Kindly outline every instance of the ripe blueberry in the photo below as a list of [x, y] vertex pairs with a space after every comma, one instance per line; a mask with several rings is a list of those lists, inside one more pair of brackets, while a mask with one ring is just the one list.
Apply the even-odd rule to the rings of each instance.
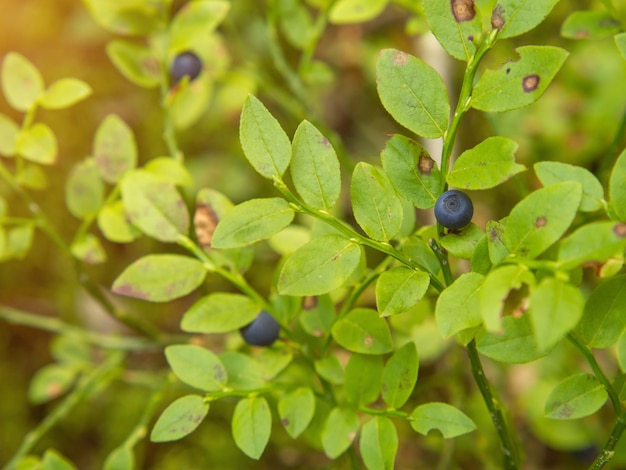
[[463, 192], [456, 190], [450, 190], [443, 193], [436, 202], [434, 210], [435, 216], [438, 222], [444, 227], [451, 229], [460, 229], [466, 226], [471, 221], [473, 214], [473, 205], [471, 199]]
[[170, 75], [173, 83], [177, 83], [185, 76], [189, 76], [190, 81], [198, 77], [202, 70], [202, 63], [199, 57], [191, 51], [187, 51], [177, 55], [172, 64], [170, 70]]
[[259, 314], [254, 321], [247, 326], [241, 329], [241, 334], [243, 338], [248, 344], [256, 346], [269, 346], [278, 338], [280, 330], [278, 322], [267, 312], [263, 310]]

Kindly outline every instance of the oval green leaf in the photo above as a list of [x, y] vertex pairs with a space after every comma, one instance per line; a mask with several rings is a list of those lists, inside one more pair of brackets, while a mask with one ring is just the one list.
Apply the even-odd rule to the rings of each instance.
[[377, 399], [381, 391], [383, 367], [383, 362], [382, 357], [369, 355], [356, 354], [352, 354], [346, 366], [344, 377], [344, 389], [347, 401], [357, 407], [370, 404]]
[[611, 207], [614, 212], [621, 222], [626, 222], [626, 184], [624, 184], [626, 180], [626, 148], [618, 157], [611, 172], [609, 183], [609, 195]]
[[338, 0], [331, 6], [329, 14], [329, 21], [334, 24], [340, 24], [361, 23], [371, 20], [380, 14], [385, 8], [390, 0]]
[[467, 61], [474, 56], [476, 49], [476, 43], [482, 35], [482, 22], [480, 11], [473, 0], [454, 0], [450, 1], [425, 1], [423, 5], [427, 20], [432, 32], [443, 47], [448, 53], [457, 59]]
[[232, 432], [236, 445], [249, 457], [256, 460], [260, 458], [269, 440], [271, 432], [271, 415], [268, 403], [264, 397], [253, 397], [240, 400], [235, 408], [232, 419]]
[[186, 395], [174, 401], [161, 413], [150, 434], [150, 440], [153, 442], [166, 442], [178, 440], [190, 434], [198, 427], [208, 414], [209, 409], [209, 405], [201, 396], [195, 395]]
[[583, 192], [579, 210], [585, 212], [592, 212], [602, 208], [602, 202], [604, 198], [604, 191], [602, 186], [597, 177], [585, 168], [561, 162], [544, 161], [536, 163], [533, 167], [538, 178], [544, 186], [550, 185], [565, 181], [575, 181], [581, 184]]
[[384, 317], [405, 312], [414, 307], [422, 298], [428, 289], [430, 282], [430, 277], [426, 272], [418, 271], [401, 266], [386, 271], [380, 275], [376, 283], [376, 303], [379, 314]]
[[278, 410], [281, 422], [290, 436], [295, 439], [307, 429], [313, 418], [315, 411], [315, 397], [313, 391], [307, 387], [302, 387], [287, 393], [280, 398], [278, 402]]
[[227, 382], [228, 378], [227, 372], [219, 357], [209, 350], [199, 346], [193, 345], [173, 345], [165, 348], [165, 354], [167, 361], [175, 375], [183, 382], [192, 387], [208, 392], [222, 390]]
[[58, 154], [58, 146], [56, 137], [50, 127], [42, 123], [37, 123], [29, 127], [21, 130], [17, 137], [16, 144], [16, 152], [27, 160], [37, 163], [46, 165], [50, 165], [56, 162]]
[[485, 277], [477, 273], [464, 273], [440, 294], [437, 300], [435, 312], [437, 326], [442, 335], [447, 338], [463, 330], [479, 326], [482, 322], [482, 318], [480, 314], [480, 301], [479, 292]]
[[44, 87], [43, 79], [39, 71], [30, 61], [20, 54], [15, 52], [10, 52], [6, 54], [2, 63], [1, 80], [3, 94], [9, 105], [18, 111], [25, 112], [29, 110], [35, 103], [43, 91]]
[[590, 347], [603, 348], [613, 345], [620, 337], [626, 326], [626, 316], [624, 312], [626, 308], [626, 275], [622, 274], [609, 279], [599, 284], [593, 291], [586, 302], [579, 330], [583, 339]]
[[252, 322], [258, 314], [261, 308], [247, 296], [229, 293], [214, 293], [203, 297], [194, 303], [184, 315], [181, 322], [181, 329], [186, 332], [201, 333], [224, 333], [236, 330]]
[[615, 255], [623, 253], [626, 246], [626, 224], [622, 222], [612, 222], [607, 221], [601, 222], [590, 223], [579, 228], [561, 242], [558, 257], [561, 268], [567, 270], [582, 266], [586, 263], [600, 264]]
[[331, 459], [335, 459], [348, 449], [356, 437], [360, 426], [358, 415], [352, 409], [336, 407], [329, 414], [324, 425], [321, 436], [323, 449], [326, 455]]
[[72, 78], [64, 78], [52, 83], [44, 93], [39, 97], [39, 102], [43, 108], [50, 109], [61, 109], [69, 107], [81, 101], [93, 93], [91, 87], [86, 83], [78, 79]]
[[453, 438], [471, 432], [476, 429], [475, 423], [465, 414], [460, 410], [448, 404], [444, 403], [433, 402], [418, 406], [411, 414], [412, 419], [411, 426], [417, 432], [425, 436], [433, 429], [439, 430], [445, 439]]
[[382, 380], [382, 398], [390, 407], [396, 409], [400, 408], [407, 402], [413, 391], [417, 380], [418, 375], [419, 363], [417, 350], [414, 342], [410, 341], [396, 350], [386, 363], [383, 371]]
[[549, 351], [539, 349], [536, 339], [531, 327], [530, 320], [528, 315], [524, 315], [520, 318], [516, 318], [510, 315], [502, 318], [503, 328], [503, 332], [495, 333], [480, 332], [477, 336], [477, 346], [480, 353], [490, 358], [503, 363], [528, 363], [545, 356]]
[[120, 118], [116, 115], [112, 114], [106, 117], [99, 126], [94, 137], [93, 148], [93, 155], [104, 180], [110, 183], [117, 183], [123, 175], [136, 167], [137, 163], [137, 147], [133, 133], [129, 126]]
[[93, 216], [98, 212], [104, 201], [104, 184], [101, 178], [97, 167], [93, 159], [89, 158], [75, 164], [66, 181], [65, 196], [67, 207], [71, 214], [80, 219]]
[[385, 319], [379, 317], [378, 312], [372, 309], [361, 308], [357, 308], [348, 313], [345, 317], [335, 323], [331, 330], [334, 338], [341, 346], [353, 352], [365, 354], [384, 354], [393, 351], [393, 345], [389, 327]]
[[126, 79], [139, 86], [146, 88], [152, 88], [159, 85], [161, 78], [161, 74], [160, 65], [157, 57], [149, 49], [142, 45], [122, 39], [116, 39], [109, 42], [106, 47], [106, 51], [107, 55], [116, 68]]
[[534, 28], [542, 22], [548, 15], [559, 0], [543, 0], [539, 1], [531, 0], [498, 0], [492, 14], [491, 23], [493, 27], [500, 30], [498, 38], [507, 38], [517, 36]]
[[584, 373], [579, 373], [566, 378], [553, 389], [548, 398], [545, 405], [545, 416], [549, 418], [562, 420], [577, 419], [593, 414], [603, 406], [608, 397], [608, 393], [602, 385], [593, 375]]
[[393, 470], [398, 446], [398, 437], [395, 425], [389, 418], [382, 416], [376, 416], [369, 421], [362, 427], [359, 445], [361, 456], [365, 465], [368, 470]]

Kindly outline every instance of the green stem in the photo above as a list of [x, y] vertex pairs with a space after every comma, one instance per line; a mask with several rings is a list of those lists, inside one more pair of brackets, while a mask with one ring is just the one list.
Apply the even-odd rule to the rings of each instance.
[[614, 450], [622, 435], [626, 427], [626, 412], [623, 415], [619, 416], [610, 436], [601, 452], [589, 468], [589, 470], [598, 470], [603, 468], [607, 463], [611, 461], [614, 455]]
[[622, 147], [622, 142], [626, 133], [626, 108], [625, 108], [613, 140], [607, 149], [603, 156], [597, 173], [602, 178], [609, 173]]
[[467, 346], [473, 377], [481, 393], [486, 404], [499, 437], [501, 449], [504, 457], [504, 463], [503, 468], [510, 470], [517, 470], [519, 467], [519, 461], [518, 452], [511, 431], [502, 411], [500, 403], [494, 396], [489, 383], [484, 372], [476, 345], [475, 340], [472, 340]]
[[593, 371], [596, 378], [601, 383], [608, 393], [615, 415], [619, 419], [622, 413], [622, 409], [620, 400], [618, 394], [600, 367], [591, 349], [580, 341], [577, 337], [570, 333], [567, 335], [568, 339], [583, 355]]
[[67, 417], [76, 406], [90, 395], [101, 390], [101, 385], [109, 381], [117, 371], [125, 355], [118, 353], [111, 355], [101, 364], [90, 373], [82, 377], [78, 384], [72, 392], [64, 398], [62, 402], [49, 414], [42, 420], [36, 428], [27, 433], [22, 442], [20, 447], [3, 469], [4, 470], [13, 470], [17, 468], [20, 460], [31, 452], [39, 441], [57, 424], [63, 419]]

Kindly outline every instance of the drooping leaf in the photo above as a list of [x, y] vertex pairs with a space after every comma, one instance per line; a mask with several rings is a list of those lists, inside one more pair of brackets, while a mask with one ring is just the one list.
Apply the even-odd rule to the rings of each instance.
[[146, 235], [164, 242], [176, 242], [181, 235], [186, 235], [189, 229], [189, 212], [182, 197], [173, 184], [158, 178], [143, 170], [135, 170], [124, 177], [121, 186], [121, 191], [124, 207], [129, 220]]
[[372, 309], [361, 308], [357, 308], [348, 313], [345, 317], [335, 323], [332, 329], [332, 334], [335, 340], [343, 347], [353, 352], [364, 354], [384, 354], [392, 351], [393, 346], [389, 327], [385, 319], [379, 317], [378, 312]]
[[279, 232], [292, 222], [294, 215], [294, 210], [285, 199], [277, 197], [273, 198], [267, 198], [251, 199], [236, 206], [225, 214], [218, 223], [212, 238], [211, 245], [218, 249], [242, 247], [268, 238]]
[[335, 151], [329, 141], [308, 121], [303, 121], [298, 127], [293, 139], [290, 171], [295, 189], [305, 202], [315, 208], [328, 211], [334, 206], [340, 194], [341, 186], [341, 177], [339, 163]]
[[209, 403], [205, 402], [204, 398], [198, 395], [185, 395], [172, 402], [161, 414], [157, 420], [150, 434], [150, 440], [153, 442], [165, 442], [178, 440], [192, 433], [201, 423], [209, 412]]
[[546, 277], [536, 286], [531, 289], [530, 305], [529, 314], [539, 349], [544, 350], [550, 349], [578, 324], [582, 316], [585, 300], [580, 290], [570, 284], [553, 277]]
[[269, 440], [271, 432], [271, 424], [272, 420], [269, 406], [265, 397], [254, 397], [241, 399], [237, 404], [234, 411], [232, 421], [232, 432], [236, 445], [250, 458], [257, 460], [261, 457]]
[[329, 19], [331, 23], [336, 24], [362, 23], [371, 20], [380, 14], [388, 4], [390, 0], [339, 0], [332, 5], [329, 14]]
[[98, 212], [104, 201], [104, 185], [97, 168], [93, 159], [89, 158], [75, 164], [66, 181], [65, 196], [67, 206], [71, 214], [80, 219], [93, 216]]
[[450, 106], [446, 88], [439, 74], [430, 66], [421, 60], [404, 52], [394, 49], [384, 49], [379, 54], [376, 68], [378, 93], [384, 107], [397, 122], [413, 132], [425, 138], [437, 138], [443, 136], [447, 128], [450, 111]]
[[403, 210], [401, 203], [387, 175], [380, 169], [364, 162], [359, 162], [356, 166], [352, 175], [350, 190], [352, 205], [355, 219], [368, 236], [379, 241], [388, 241], [398, 233], [402, 224]]
[[136, 167], [137, 163], [137, 147], [133, 133], [129, 126], [120, 118], [117, 115], [111, 114], [104, 119], [98, 128], [95, 135], [93, 146], [93, 155], [102, 177], [106, 181], [110, 183], [117, 183], [121, 178], [125, 174]]
[[307, 428], [313, 419], [315, 410], [315, 397], [313, 391], [307, 387], [301, 387], [297, 389], [287, 393], [280, 398], [278, 404], [278, 410], [281, 421], [287, 432], [294, 439], [301, 435]]
[[382, 381], [382, 397], [386, 404], [395, 409], [401, 408], [408, 400], [414, 389], [418, 375], [419, 363], [417, 350], [414, 342], [410, 341], [396, 350], [386, 363], [383, 370]]
[[344, 389], [347, 401], [356, 406], [368, 405], [377, 399], [381, 391], [383, 367], [383, 362], [381, 356], [364, 355], [355, 353], [351, 355], [346, 366], [344, 377]]
[[575, 181], [581, 184], [583, 192], [579, 211], [592, 212], [602, 208], [602, 201], [604, 198], [604, 191], [602, 186], [597, 177], [588, 170], [582, 167], [560, 162], [545, 161], [536, 163], [534, 167], [537, 176], [544, 186], [566, 181]]
[[278, 292], [283, 295], [322, 295], [342, 286], [350, 277], [359, 264], [361, 255], [361, 248], [355, 243], [339, 235], [329, 234], [314, 239], [297, 250], [287, 259], [281, 271], [278, 281]]
[[381, 155], [381, 161], [384, 170], [399, 195], [411, 202], [418, 208], [425, 209], [433, 207], [439, 195], [442, 191], [442, 183], [439, 170], [436, 163], [419, 143], [406, 137], [395, 134], [387, 143]]
[[477, 273], [464, 273], [457, 279], [440, 294], [437, 300], [435, 312], [437, 326], [439, 330], [444, 337], [449, 337], [463, 330], [479, 326], [482, 322], [482, 318], [480, 314], [480, 298], [478, 294], [484, 280], [484, 276]]
[[186, 332], [201, 333], [223, 333], [236, 330], [252, 322], [262, 308], [248, 297], [240, 294], [216, 292], [203, 297], [196, 301], [184, 315], [181, 322], [181, 329]]
[[561, 26], [561, 36], [571, 39], [599, 39], [610, 36], [620, 32], [620, 24], [618, 20], [612, 17], [608, 11], [594, 10], [581, 10], [570, 13]]
[[622, 274], [606, 280], [598, 285], [587, 299], [579, 330], [582, 338], [590, 347], [603, 348], [613, 345], [619, 338], [626, 327], [626, 316], [624, 312], [626, 305], [626, 275]]
[[58, 146], [56, 137], [50, 127], [42, 123], [36, 123], [31, 126], [21, 130], [17, 137], [16, 144], [16, 152], [27, 160], [41, 164], [50, 165], [56, 162], [58, 155]]
[[25, 112], [29, 110], [34, 105], [44, 89], [44, 84], [43, 79], [39, 71], [30, 61], [20, 54], [15, 52], [10, 52], [5, 55], [2, 65], [1, 78], [2, 90], [5, 98], [9, 105], [18, 111]]
[[39, 98], [39, 102], [42, 107], [49, 109], [62, 109], [67, 108], [81, 101], [92, 94], [92, 88], [86, 83], [81, 80], [74, 78], [64, 78], [52, 83], [43, 93]]
[[261, 102], [254, 95], [249, 95], [242, 108], [240, 124], [240, 139], [245, 156], [258, 173], [269, 179], [276, 178], [280, 179], [289, 165], [291, 156], [291, 144], [286, 134], [278, 122]]
[[382, 416], [375, 416], [362, 427], [359, 445], [361, 456], [365, 465], [368, 470], [393, 470], [398, 446], [398, 437], [395, 425], [389, 418]]
[[107, 44], [106, 49], [107, 55], [120, 73], [128, 80], [137, 85], [147, 88], [151, 88], [156, 87], [160, 83], [161, 77], [160, 65], [157, 57], [149, 49], [142, 45], [122, 39], [114, 39]]
[[548, 418], [565, 420], [572, 419], [578, 419], [592, 414], [602, 407], [609, 395], [602, 385], [593, 375], [585, 373], [579, 373], [571, 376], [565, 379], [554, 388], [547, 400], [545, 406], [545, 414]]
[[411, 427], [419, 433], [426, 436], [433, 429], [439, 430], [445, 439], [453, 438], [473, 431], [477, 427], [467, 415], [457, 408], [445, 403], [434, 402], [418, 406], [412, 413]]
[[193, 387], [207, 392], [214, 391], [219, 391], [223, 389], [229, 379], [227, 372], [219, 357], [215, 354], [207, 349], [196, 345], [174, 345], [165, 347], [165, 354], [167, 361], [175, 375], [183, 382]]
[[507, 38], [517, 36], [534, 28], [545, 19], [559, 0], [544, 0], [540, 1], [530, 0], [499, 0], [492, 13], [491, 24], [494, 29], [500, 29], [499, 38]]
[[346, 408], [336, 407], [329, 414], [324, 425], [321, 436], [323, 449], [326, 455], [331, 459], [335, 459], [348, 449], [356, 437], [360, 424], [356, 412], [351, 409]]
[[112, 291], [117, 294], [124, 295], [154, 302], [165, 302], [188, 294], [198, 287], [204, 280], [207, 273], [203, 263], [192, 257], [169, 254], [155, 254], [143, 257], [136, 261], [125, 269], [115, 280], [112, 287]]
[[624, 184], [626, 181], [626, 148], [618, 157], [611, 172], [609, 183], [609, 195], [611, 207], [619, 219], [619, 220], [626, 223], [626, 184]]
[[384, 272], [378, 279], [376, 283], [376, 303], [380, 316], [387, 316], [405, 312], [409, 310], [417, 304], [422, 298], [428, 289], [430, 282], [430, 278], [427, 273], [400, 266]]
[[471, 99], [471, 106], [478, 110], [492, 112], [500, 112], [518, 108], [531, 104], [541, 97], [569, 54], [563, 49], [552, 46], [523, 46], [516, 49], [520, 59], [507, 62], [497, 70], [486, 70], [476, 84]]
[[582, 198], [582, 186], [576, 182], [564, 182], [545, 187], [535, 191], [527, 196], [512, 209], [505, 225], [505, 244], [509, 251], [523, 257], [533, 258], [541, 254], [560, 238], [570, 226], [576, 214]]
[[516, 174], [525, 170], [525, 166], [515, 163], [514, 154], [518, 147], [517, 143], [507, 138], [497, 136], [488, 138], [473, 148], [462, 153], [456, 160], [452, 169], [445, 178], [449, 184], [458, 188], [472, 190], [480, 190], [492, 188], [507, 180]]
[[451, 0], [450, 2], [444, 1], [427, 1], [422, 4], [432, 32], [443, 47], [448, 53], [457, 59], [467, 61], [473, 56], [476, 50], [476, 44], [482, 33], [482, 22], [480, 11], [476, 8], [474, 0]]

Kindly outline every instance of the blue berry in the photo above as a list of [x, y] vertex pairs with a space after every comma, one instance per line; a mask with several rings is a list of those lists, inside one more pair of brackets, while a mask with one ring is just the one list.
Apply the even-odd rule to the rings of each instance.
[[435, 216], [438, 222], [444, 227], [451, 229], [460, 229], [468, 225], [472, 218], [473, 214], [473, 205], [471, 199], [463, 192], [456, 190], [450, 190], [443, 193], [436, 202], [434, 210]]
[[199, 57], [192, 52], [187, 51], [177, 55], [172, 64], [170, 70], [170, 75], [173, 83], [178, 83], [184, 76], [188, 76], [190, 81], [193, 80], [199, 76], [202, 70], [203, 65]]
[[241, 330], [241, 334], [243, 338], [248, 344], [256, 346], [269, 346], [278, 338], [280, 330], [278, 322], [266, 311], [261, 311], [253, 322]]

